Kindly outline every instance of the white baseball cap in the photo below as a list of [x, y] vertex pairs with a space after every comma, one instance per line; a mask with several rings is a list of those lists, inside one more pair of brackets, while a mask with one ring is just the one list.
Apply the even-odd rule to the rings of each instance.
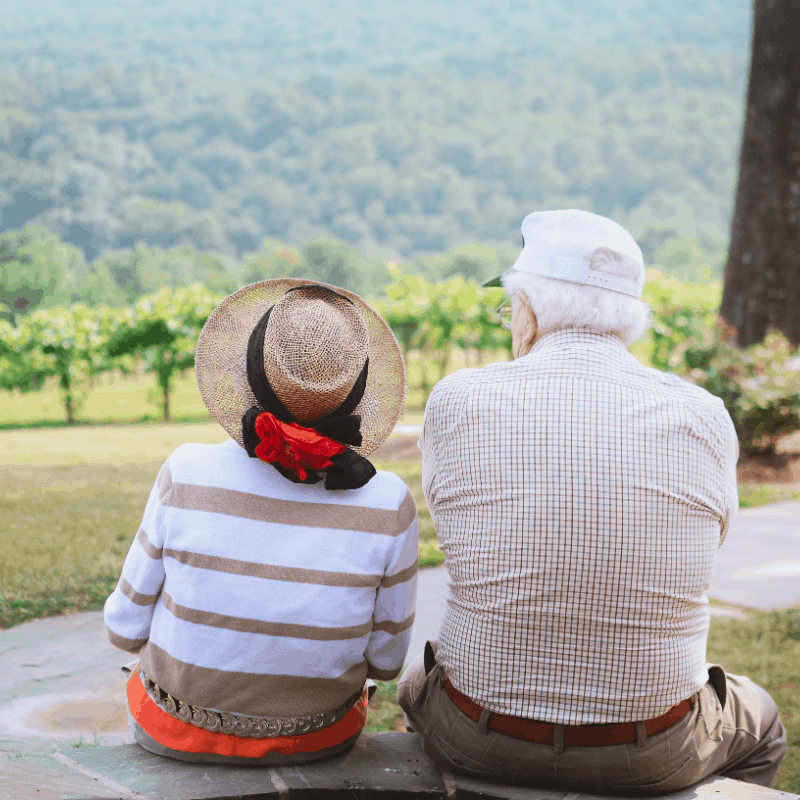
[[[523, 248], [511, 270], [484, 283], [484, 287], [502, 286], [502, 277], [514, 272], [533, 274], [580, 284], [588, 284], [641, 298], [645, 279], [644, 261], [641, 249], [628, 231], [612, 220], [586, 211], [570, 209], [530, 213], [522, 222]], [[590, 257], [604, 249], [632, 259], [641, 267], [637, 279], [619, 277], [597, 270], [590, 269]]]

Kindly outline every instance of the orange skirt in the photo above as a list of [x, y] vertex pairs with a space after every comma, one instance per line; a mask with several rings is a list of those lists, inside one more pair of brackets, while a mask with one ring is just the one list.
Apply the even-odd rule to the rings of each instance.
[[368, 694], [366, 686], [359, 699], [343, 718], [329, 727], [295, 736], [287, 736], [259, 739], [243, 738], [230, 734], [209, 731], [172, 717], [157, 705], [147, 693], [138, 673], [134, 673], [129, 679], [126, 689], [129, 709], [136, 722], [157, 742], [165, 747], [184, 752], [212, 754], [248, 758], [259, 758], [271, 753], [291, 754], [315, 752], [341, 744], [361, 731], [366, 723]]

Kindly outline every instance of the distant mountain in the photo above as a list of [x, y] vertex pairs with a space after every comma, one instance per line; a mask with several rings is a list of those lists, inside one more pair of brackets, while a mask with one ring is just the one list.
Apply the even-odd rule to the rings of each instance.
[[509, 61], [532, 57], [558, 59], [564, 67], [586, 50], [607, 50], [615, 55], [677, 44], [694, 45], [708, 52], [747, 50], [749, 44], [751, 4], [748, 0], [674, 0], [668, 3], [651, 0], [496, 0], [294, 0], [290, 3], [214, 0], [86, 0], [68, 4], [58, 0], [27, 0], [23, 3], [7, 3], [0, 24], [4, 40], [0, 59], [23, 69], [54, 66], [60, 71], [109, 63], [128, 65], [159, 58], [177, 73], [203, 73], [235, 86], [261, 84], [267, 76], [288, 79], [320, 73], [331, 75], [359, 69], [385, 75], [423, 64], [447, 62], [469, 74], [487, 63], [489, 69], [505, 69], [486, 56], [501, 51]]
[[40, 222], [93, 258], [102, 252], [142, 243], [164, 247], [184, 244], [232, 255], [255, 249], [265, 236], [301, 245], [313, 237], [328, 234], [368, 252], [409, 257], [477, 240], [504, 245], [518, 242], [519, 223], [528, 210], [575, 205], [615, 217], [644, 241], [671, 231], [719, 250], [727, 235], [735, 177], [749, 39], [750, 3], [712, 0], [703, 4], [580, 0], [539, 2], [296, 2], [272, 4], [140, 0], [126, 5], [87, 0], [75, 5], [31, 0], [11, 7], [1, 23], [0, 71], [0, 231]]

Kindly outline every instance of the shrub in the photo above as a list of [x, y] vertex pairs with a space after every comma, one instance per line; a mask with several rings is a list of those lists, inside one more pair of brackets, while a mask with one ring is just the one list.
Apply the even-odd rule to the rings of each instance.
[[761, 343], [742, 349], [732, 346], [732, 332], [717, 316], [722, 286], [717, 282], [706, 285], [691, 285], [666, 276], [655, 270], [649, 270], [644, 297], [654, 310], [649, 345], [643, 356], [656, 368], [678, 373], [722, 399], [733, 420], [742, 453], [772, 455], [780, 438], [800, 428], [800, 356], [782, 334], [773, 332]]
[[698, 348], [696, 352], [708, 353], [706, 368], [692, 370], [691, 377], [700, 385], [723, 400], [733, 420], [742, 451], [747, 454], [773, 454], [780, 438], [800, 428], [800, 358], [797, 351], [780, 332], [772, 331], [763, 342], [743, 349], [734, 348], [725, 339], [722, 325], [717, 327], [712, 348]]

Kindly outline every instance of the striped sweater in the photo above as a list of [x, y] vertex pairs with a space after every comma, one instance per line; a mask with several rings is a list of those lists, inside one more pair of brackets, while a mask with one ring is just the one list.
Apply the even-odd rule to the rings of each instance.
[[149, 497], [141, 525], [125, 561], [119, 583], [103, 609], [108, 637], [120, 649], [139, 655], [147, 675], [168, 692], [186, 703], [211, 709], [260, 716], [304, 716], [336, 708], [361, 687], [367, 677], [385, 680], [399, 675], [409, 646], [414, 616], [418, 555], [418, 525], [414, 499], [400, 478], [381, 471], [359, 490], [326, 491], [321, 485], [294, 484], [229, 440], [219, 445], [187, 444], [178, 448], [163, 465]]

